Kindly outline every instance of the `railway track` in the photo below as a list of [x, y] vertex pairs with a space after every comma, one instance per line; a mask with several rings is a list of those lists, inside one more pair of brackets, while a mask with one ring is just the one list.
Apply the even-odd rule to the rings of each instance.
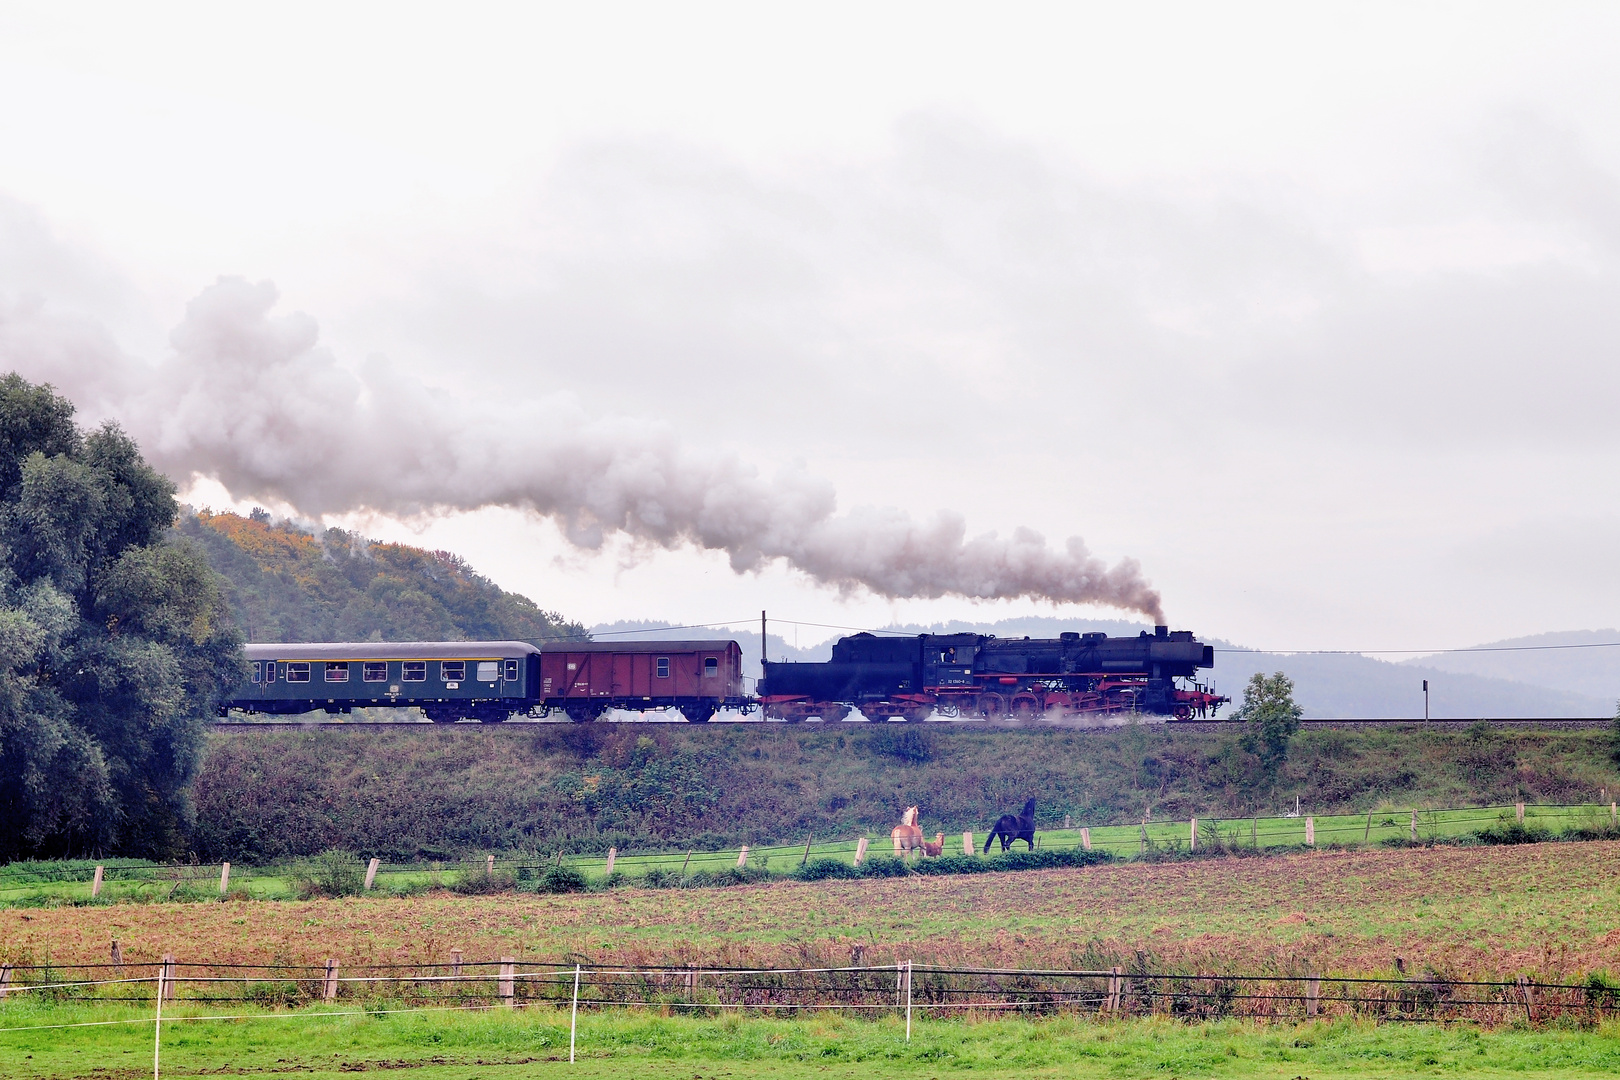
[[[1302, 728], [1341, 728], [1411, 726], [1452, 730], [1483, 722], [1494, 726], [1553, 729], [1601, 728], [1614, 722], [1611, 717], [1507, 718], [1451, 718], [1426, 720], [1419, 718], [1302, 718]], [[280, 719], [252, 721], [223, 720], [213, 722], [214, 727], [228, 729], [278, 728], [310, 728], [365, 729], [386, 727], [441, 728], [458, 725], [435, 724], [425, 720], [393, 721], [359, 721]], [[1069, 729], [1103, 731], [1124, 725], [1117, 723], [1090, 724], [1078, 722], [954, 720], [928, 721], [937, 728], [955, 726], [974, 729], [1029, 730]], [[1193, 731], [1214, 732], [1232, 729], [1232, 721], [1166, 721], [1155, 716], [1142, 722]], [[476, 721], [462, 721], [460, 726], [487, 727], [577, 726], [565, 718], [511, 720], [499, 725], [480, 724]], [[600, 724], [687, 724], [677, 713], [667, 719], [659, 717], [629, 721], [599, 720]], [[756, 719], [726, 719], [716, 717], [712, 724], [761, 723]], [[863, 724], [858, 720], [840, 724]]]

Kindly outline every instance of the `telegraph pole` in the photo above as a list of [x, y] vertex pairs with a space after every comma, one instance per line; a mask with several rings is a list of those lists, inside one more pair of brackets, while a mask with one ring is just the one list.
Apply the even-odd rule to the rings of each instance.
[[1429, 722], [1429, 685], [1428, 680], [1424, 679], [1422, 683], [1425, 704], [1424, 711], [1424, 716], [1425, 722]]

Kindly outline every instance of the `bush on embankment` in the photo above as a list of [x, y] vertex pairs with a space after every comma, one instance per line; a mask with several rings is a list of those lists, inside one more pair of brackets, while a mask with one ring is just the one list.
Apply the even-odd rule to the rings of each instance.
[[1308, 729], [1295, 736], [1281, 769], [1271, 774], [1243, 747], [1239, 734], [1143, 725], [1101, 730], [913, 726], [613, 725], [353, 729], [272, 728], [216, 730], [194, 788], [193, 850], [202, 858], [256, 862], [313, 854], [336, 846], [393, 860], [444, 860], [488, 851], [595, 852], [682, 848], [706, 850], [857, 835], [886, 836], [902, 806], [920, 805], [925, 833], [987, 830], [996, 817], [1035, 795], [1040, 826], [1129, 820], [1269, 814], [1300, 803], [1314, 814], [1362, 812], [1377, 804], [1590, 803], [1619, 783], [1604, 730], [1369, 728]]

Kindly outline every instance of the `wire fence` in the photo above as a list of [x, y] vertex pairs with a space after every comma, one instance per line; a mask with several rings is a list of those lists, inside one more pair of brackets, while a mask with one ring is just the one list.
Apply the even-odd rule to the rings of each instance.
[[1194, 1021], [1236, 1018], [1295, 1022], [1313, 1018], [1352, 1017], [1385, 1021], [1508, 1023], [1599, 1022], [1620, 1015], [1620, 987], [1595, 976], [1580, 984], [1528, 978], [1465, 981], [1432, 973], [1411, 977], [1210, 974], [1109, 970], [1002, 969], [914, 965], [784, 968], [597, 966], [522, 962], [510, 956], [499, 960], [433, 965], [363, 965], [347, 971], [336, 959], [321, 965], [250, 965], [161, 961], [140, 964], [59, 966], [21, 965], [0, 968], [0, 1031], [21, 1029], [4, 1023], [6, 999], [78, 1004], [138, 1005], [236, 1007], [270, 1011], [362, 1005], [370, 1012], [444, 1008], [567, 1007], [573, 1010], [648, 1009], [704, 1015], [740, 1010], [779, 1015], [829, 1011], [868, 1016], [1073, 1015], [1096, 1017], [1159, 1016]]
[[[1088, 826], [1071, 822], [1035, 831], [1033, 847], [1047, 851], [1092, 851], [1116, 858], [1207, 853], [1449, 843], [1471, 839], [1507, 843], [1559, 838], [1620, 838], [1620, 806], [1605, 804], [1500, 804], [1470, 807], [1383, 809], [1352, 815], [1317, 816], [1312, 814], [1108, 822]], [[888, 838], [880, 837], [728, 849], [572, 855], [560, 850], [551, 858], [491, 856], [444, 864], [377, 863], [366, 876], [365, 891], [450, 886], [480, 873], [509, 875], [516, 881], [535, 881], [554, 868], [568, 866], [588, 880], [658, 878], [662, 884], [737, 869], [789, 873], [813, 860], [861, 861], [889, 854]], [[47, 896], [78, 900], [131, 892], [158, 898], [208, 895], [215, 891], [270, 897], [291, 893], [298, 876], [309, 872], [309, 861], [228, 870], [228, 865], [167, 864], [122, 860], [99, 863], [15, 863], [0, 868], [0, 904]], [[944, 833], [942, 854], [984, 857], [981, 832]]]

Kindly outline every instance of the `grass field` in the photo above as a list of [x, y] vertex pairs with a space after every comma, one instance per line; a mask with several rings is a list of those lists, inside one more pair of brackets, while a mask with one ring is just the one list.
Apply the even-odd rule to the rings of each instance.
[[[1316, 847], [1374, 847], [1416, 839], [1420, 843], [1449, 842], [1517, 824], [1514, 806], [1446, 809], [1383, 808], [1366, 814], [1313, 817]], [[130, 860], [109, 860], [100, 900], [215, 900], [218, 895], [219, 866], [155, 868]], [[17, 863], [0, 868], [0, 906], [90, 901], [93, 862]], [[1198, 823], [1199, 846], [1275, 852], [1306, 847], [1305, 817], [1257, 817], [1248, 819], [1203, 819]], [[1122, 859], [1188, 852], [1193, 847], [1191, 821], [1155, 821], [1142, 824], [1099, 826], [1089, 829], [1092, 848]], [[740, 850], [631, 853], [615, 858], [615, 872], [631, 882], [653, 870], [679, 875], [736, 867]], [[1584, 830], [1590, 835], [1617, 832], [1610, 807], [1593, 804], [1581, 806], [1526, 806], [1523, 828], [1549, 836]], [[857, 839], [831, 842], [750, 847], [747, 866], [786, 873], [808, 858], [853, 861]], [[287, 900], [296, 895], [296, 880], [289, 866], [247, 867], [233, 866], [229, 886], [242, 899]], [[465, 869], [453, 863], [450, 867], [384, 866], [376, 878], [377, 891], [411, 893], [455, 883]], [[1042, 829], [1037, 840], [1045, 850], [1073, 850], [1083, 846], [1081, 829]], [[570, 856], [564, 861], [596, 883], [608, 874], [604, 856]], [[504, 857], [496, 860], [499, 869], [544, 869], [545, 860]], [[961, 832], [945, 836], [947, 853], [963, 851]], [[871, 853], [881, 856], [890, 850], [888, 838], [873, 836]], [[982, 852], [984, 833], [973, 833], [974, 853]]]
[[768, 884], [699, 890], [624, 888], [595, 894], [367, 897], [315, 901], [116, 904], [0, 910], [0, 962], [105, 963], [114, 938], [131, 964], [171, 953], [185, 961], [260, 963], [441, 963], [457, 948], [470, 960], [509, 955], [548, 961], [794, 965], [808, 962], [847, 963], [858, 944], [868, 961], [1083, 968], [1142, 963], [1164, 970], [1249, 973], [1300, 970], [1349, 975], [1389, 972], [1399, 956], [1409, 971], [1429, 966], [1455, 977], [1533, 974], [1557, 982], [1598, 970], [1620, 971], [1620, 842], [1321, 852], [1262, 858], [1214, 858], [986, 875]]
[[[248, 1014], [248, 1019], [163, 1024], [162, 1075], [239, 1074], [336, 1078], [359, 1072], [403, 1073], [426, 1080], [481, 1077], [695, 1078], [917, 1076], [963, 1073], [986, 1077], [1141, 1077], [1302, 1078], [1439, 1076], [1536, 1078], [1612, 1076], [1620, 1072], [1620, 1029], [1502, 1029], [1333, 1022], [1257, 1025], [1226, 1021], [1193, 1026], [1152, 1019], [1101, 1022], [1062, 1017], [1047, 1020], [917, 1021], [907, 1043], [903, 1021], [891, 1018], [872, 1021], [827, 1014], [804, 1020], [728, 1016], [717, 1019], [665, 1017], [649, 1011], [582, 1014], [575, 1064], [568, 1063], [568, 1013], [550, 1009], [320, 1016], [317, 1011]], [[0, 1073], [12, 1078], [129, 1077], [151, 1075], [154, 1038], [149, 1016], [137, 1012], [10, 1004], [0, 1005], [0, 1027], [116, 1020], [145, 1021], [119, 1026], [40, 1031], [0, 1031]]]

